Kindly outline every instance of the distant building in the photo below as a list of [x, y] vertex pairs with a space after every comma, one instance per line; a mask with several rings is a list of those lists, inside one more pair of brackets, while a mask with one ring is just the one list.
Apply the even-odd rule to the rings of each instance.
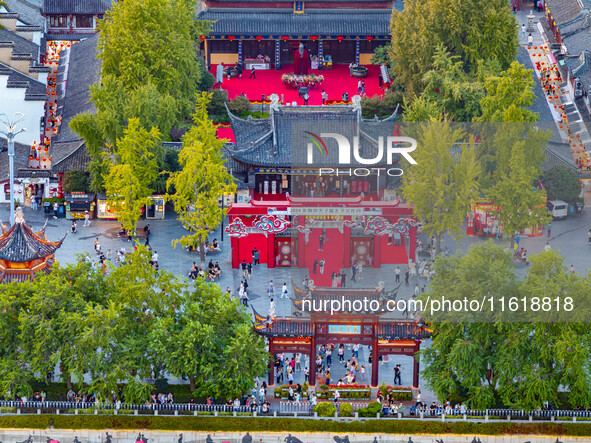
[[47, 38], [48, 41], [57, 40], [62, 40], [76, 41], [81, 40], [97, 32], [97, 24], [111, 5], [111, 0], [43, 0], [42, 12], [46, 22]]
[[[243, 63], [260, 55], [269, 57], [270, 63], [277, 68], [286, 63], [294, 63], [294, 53], [301, 42], [310, 56], [324, 57], [329, 56], [334, 63], [352, 63], [369, 64], [375, 48], [387, 44], [390, 38], [389, 26], [393, 2], [382, 0], [334, 0], [324, 1], [210, 0], [205, 2], [206, 8], [198, 18], [215, 21], [212, 31], [207, 38], [202, 37], [202, 47], [209, 65], [223, 63]], [[401, 6], [401, 2], [397, 1], [393, 3]]]
[[44, 26], [43, 18], [38, 7], [24, 0], [7, 0], [8, 8], [0, 7], [0, 25], [5, 28], [0, 30], [0, 98], [1, 112], [11, 116], [16, 112], [22, 112], [25, 116], [22, 126], [28, 130], [16, 136], [16, 141], [30, 146], [35, 142], [39, 142], [43, 129], [44, 108], [46, 96], [47, 75], [51, 70], [41, 64], [45, 51], [45, 44], [43, 36]]

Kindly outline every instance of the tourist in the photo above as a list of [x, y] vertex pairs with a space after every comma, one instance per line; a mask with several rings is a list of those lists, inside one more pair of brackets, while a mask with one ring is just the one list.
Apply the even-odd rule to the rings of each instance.
[[287, 283], [285, 281], [282, 288], [282, 293], [280, 297], [281, 298], [289, 298], [288, 293]]
[[[317, 257], [313, 263], [313, 274], [316, 274], [317, 272], [317, 268], [319, 263], [319, 259]], [[591, 228], [589, 231], [590, 235], [590, 239], [589, 242], [591, 242]]]
[[394, 367], [393, 372], [394, 370], [394, 385], [396, 385], [398, 379], [398, 385], [402, 386], [401, 385], [401, 371], [400, 364], [398, 364]]
[[306, 92], [303, 97], [304, 101], [304, 105], [308, 105], [309, 96], [308, 92]]
[[71, 231], [73, 234], [77, 233], [77, 224], [75, 220], [73, 220], [72, 223], [71, 227]]
[[54, 214], [53, 218], [56, 219], [58, 218], [58, 214], [59, 206], [57, 202], [54, 202], [53, 204], [53, 208]]
[[357, 94], [360, 94], [362, 89], [362, 81], [361, 78], [358, 82], [357, 89]]
[[526, 37], [526, 28], [525, 24], [522, 24], [521, 29], [521, 35], [524, 40]]
[[319, 270], [321, 275], [325, 274], [324, 273], [324, 271], [325, 261], [323, 257], [319, 262]]
[[273, 280], [270, 280], [268, 284], [268, 288], [267, 292], [269, 297], [272, 298], [273, 298], [274, 294], [274, 287]]
[[324, 91], [326, 90], [322, 90], [321, 96], [322, 98], [322, 105], [326, 105], [328, 100], [328, 94]]
[[531, 47], [533, 45], [533, 41], [534, 41], [533, 37], [531, 33], [530, 32], [527, 39], [528, 43], [528, 47]]
[[254, 64], [251, 69], [251, 71], [249, 79], [256, 79], [256, 70]]

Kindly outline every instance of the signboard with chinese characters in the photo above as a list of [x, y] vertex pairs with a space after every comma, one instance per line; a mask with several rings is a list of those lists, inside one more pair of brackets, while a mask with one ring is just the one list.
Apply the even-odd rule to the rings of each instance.
[[322, 216], [331, 215], [357, 215], [355, 216], [364, 215], [381, 215], [382, 211], [381, 208], [365, 208], [329, 207], [291, 207], [290, 212], [292, 216], [296, 216], [300, 215], [305, 216], [324, 215]]
[[328, 325], [328, 333], [331, 334], [361, 334], [361, 325]]

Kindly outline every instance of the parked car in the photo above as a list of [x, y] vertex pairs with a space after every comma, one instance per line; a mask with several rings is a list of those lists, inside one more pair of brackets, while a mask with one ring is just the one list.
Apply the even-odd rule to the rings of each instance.
[[565, 201], [558, 200], [547, 201], [547, 206], [554, 220], [565, 219], [568, 214], [568, 205]]

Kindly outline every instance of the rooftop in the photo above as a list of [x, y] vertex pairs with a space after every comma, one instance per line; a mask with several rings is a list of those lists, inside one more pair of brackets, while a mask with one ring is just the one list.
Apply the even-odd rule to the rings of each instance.
[[0, 260], [18, 263], [24, 263], [39, 259], [44, 259], [54, 255], [56, 250], [61, 246], [63, 238], [57, 242], [51, 242], [46, 239], [44, 231], [36, 233], [24, 222], [17, 222], [12, 226], [0, 234]]
[[276, 9], [240, 9], [210, 8], [199, 14], [199, 18], [218, 22], [213, 24], [212, 35], [221, 35], [236, 34], [248, 36], [265, 35], [341, 35], [345, 36], [362, 35], [373, 35], [388, 36], [391, 13], [391, 9], [372, 9], [350, 10], [335, 9], [307, 10], [302, 14], [294, 14], [292, 10]]
[[36, 26], [43, 26], [45, 22], [40, 7], [26, 0], [5, 0], [8, 6], [8, 11], [18, 14], [18, 20], [23, 23], [27, 25]]
[[[15, 155], [14, 159], [15, 173], [15, 177], [17, 169], [26, 168], [28, 165], [29, 160], [28, 157], [31, 149], [30, 146], [15, 142]], [[9, 166], [7, 146], [7, 140], [0, 137], [0, 182], [9, 181]]]
[[94, 14], [103, 15], [110, 7], [112, 2], [109, 0], [44, 0], [42, 10], [43, 14]]

